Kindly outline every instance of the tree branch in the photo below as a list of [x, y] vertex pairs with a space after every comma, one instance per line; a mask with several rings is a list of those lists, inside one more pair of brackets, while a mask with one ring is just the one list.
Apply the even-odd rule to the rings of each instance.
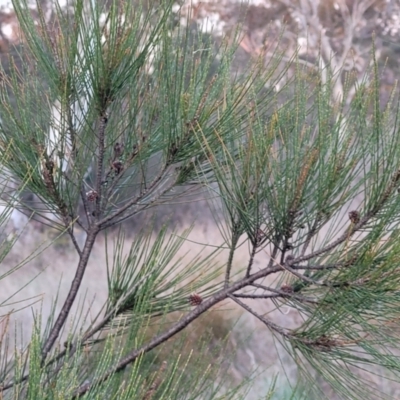
[[110, 215], [103, 218], [98, 224], [102, 229], [109, 227], [111, 222], [113, 224], [117, 222], [112, 220], [114, 219], [122, 214], [141, 200], [153, 190], [166, 174], [168, 170], [168, 166], [166, 165], [156, 178], [153, 181], [147, 189], [142, 191], [139, 195], [132, 199], [126, 204], [122, 207]]
[[100, 123], [98, 137], [98, 153], [97, 164], [96, 187], [97, 196], [96, 198], [95, 217], [96, 221], [99, 221], [101, 217], [102, 192], [103, 174], [104, 165], [105, 143], [105, 131], [108, 120], [104, 110], [104, 114], [100, 116]]
[[237, 244], [239, 239], [238, 235], [235, 231], [235, 227], [233, 227], [234, 233], [233, 231], [232, 244], [229, 253], [226, 270], [225, 273], [225, 283], [224, 285], [226, 289], [229, 285], [230, 275], [232, 267], [233, 259]]
[[67, 229], [68, 233], [75, 248], [80, 258], [81, 256], [82, 258], [82, 252], [80, 248], [78, 243], [77, 243], [75, 235], [74, 235], [72, 226], [70, 225]]
[[255, 255], [257, 249], [257, 245], [256, 244], [252, 244], [252, 250], [250, 255], [250, 259], [248, 265], [245, 277], [248, 278], [250, 275], [252, 266], [253, 266]]
[[95, 240], [99, 231], [98, 227], [96, 227], [90, 231], [87, 237], [78, 265], [76, 273], [71, 285], [69, 292], [58, 317], [52, 329], [51, 330], [42, 350], [42, 362], [43, 364], [48, 353], [51, 349], [58, 337], [64, 325], [69, 314], [79, 289], [81, 284], [90, 255], [92, 251]]
[[289, 292], [268, 287], [263, 287], [263, 289], [271, 292], [275, 294], [244, 294], [246, 293], [233, 294], [234, 297], [239, 298], [258, 299], [279, 298], [283, 297], [284, 298], [293, 298], [300, 301], [318, 304], [318, 300], [308, 297], [298, 295], [294, 293]]
[[244, 278], [228, 287], [222, 289], [216, 293], [210, 298], [204, 301], [166, 331], [152, 339], [150, 342], [138, 349], [133, 351], [127, 356], [123, 358], [113, 367], [108, 370], [101, 376], [91, 382], [81, 385], [76, 391], [72, 398], [75, 399], [81, 397], [86, 393], [94, 386], [106, 381], [116, 373], [124, 369], [139, 357], [153, 349], [181, 331], [205, 312], [215, 305], [226, 299], [236, 291], [245, 287], [257, 280], [282, 270], [280, 266], [271, 266], [273, 267], [268, 267], [255, 273], [248, 278]]
[[290, 338], [291, 337], [288, 333], [283, 330], [283, 328], [275, 324], [275, 323], [268, 319], [262, 316], [257, 313], [244, 303], [242, 302], [234, 296], [228, 293], [228, 297], [243, 308], [252, 315], [254, 316], [262, 322], [270, 329], [280, 334], [286, 338]]

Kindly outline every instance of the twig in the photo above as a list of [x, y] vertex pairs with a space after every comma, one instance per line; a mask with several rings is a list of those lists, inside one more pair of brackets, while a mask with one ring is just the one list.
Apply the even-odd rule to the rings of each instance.
[[108, 120], [104, 110], [104, 114], [100, 116], [100, 124], [98, 134], [98, 156], [97, 165], [96, 186], [97, 198], [96, 196], [95, 217], [96, 221], [99, 221], [101, 217], [102, 192], [103, 174], [104, 165], [105, 145], [105, 131]]
[[234, 294], [232, 295], [236, 298], [261, 299], [277, 298], [284, 297], [293, 298], [302, 302], [305, 302], [317, 304], [319, 303], [318, 300], [311, 298], [303, 296], [300, 296], [294, 293], [284, 291], [271, 288], [267, 289], [273, 293], [273, 294]]
[[92, 224], [91, 222], [91, 218], [88, 201], [86, 195], [86, 193], [83, 187], [82, 187], [80, 191], [80, 193], [87, 221], [88, 227], [89, 230]]
[[291, 338], [291, 336], [280, 327], [270, 320], [262, 316], [257, 313], [244, 303], [232, 295], [228, 293], [228, 297], [258, 319], [262, 322], [269, 328], [274, 331], [280, 334], [286, 338]]
[[[271, 255], [269, 256], [270, 260], [268, 264], [268, 267], [272, 267], [274, 265], [276, 256], [278, 252], [279, 248], [279, 245], [280, 239], [274, 246], [273, 250]], [[268, 254], [265, 250], [264, 251]]]
[[74, 235], [72, 226], [70, 225], [67, 229], [68, 233], [75, 248], [80, 258], [82, 256], [82, 252], [80, 248], [78, 243], [77, 242], [75, 235]]
[[253, 244], [253, 245], [248, 265], [245, 277], [248, 278], [250, 275], [252, 266], [253, 266], [255, 254], [256, 253], [257, 245]]
[[283, 264], [282, 267], [284, 269], [291, 273], [301, 280], [313, 285], [320, 286], [329, 286], [328, 284], [324, 283], [320, 283], [310, 278], [305, 276], [305, 275], [298, 272], [293, 269], [287, 264]]
[[[124, 221], [153, 206], [160, 198], [174, 187], [176, 183], [176, 180], [174, 180], [164, 189], [153, 198], [147, 203], [142, 204], [140, 208], [138, 205], [138, 208], [127, 215], [125, 215], [116, 220], [112, 220], [105, 224], [106, 225], [101, 225], [101, 229], [106, 229], [112, 226], [118, 225]], [[163, 204], [161, 201], [158, 205]], [[179, 196], [178, 194], [177, 197]]]
[[343, 263], [332, 264], [322, 265], [291, 265], [291, 269], [298, 270], [325, 270], [334, 269], [347, 266], [347, 263], [343, 262]]
[[[261, 289], [265, 291], [269, 291], [277, 293], [278, 292], [284, 293], [286, 295], [290, 295], [291, 297], [295, 297], [299, 299], [300, 300], [307, 299], [307, 301], [312, 302], [313, 302], [313, 299], [304, 297], [304, 296], [295, 295], [293, 292], [286, 292], [282, 290], [280, 291], [277, 290], [257, 283], [252, 283], [251, 286]], [[275, 297], [281, 297], [281, 295], [275, 295]], [[315, 300], [315, 304], [319, 302]], [[273, 298], [272, 295], [271, 298]]]
[[92, 251], [95, 240], [99, 231], [99, 227], [94, 227], [89, 233], [86, 239], [85, 245], [81, 255], [79, 261], [75, 276], [71, 284], [71, 287], [58, 317], [54, 325], [49, 334], [48, 338], [45, 343], [42, 350], [42, 364], [43, 364], [48, 353], [51, 349], [58, 337], [65, 323], [73, 304], [81, 284], [90, 255]]
[[139, 195], [132, 199], [126, 204], [118, 210], [111, 214], [105, 217], [101, 221], [97, 224], [103, 229], [110, 226], [110, 222], [117, 217], [141, 200], [152, 191], [165, 175], [168, 169], [168, 166], [166, 166], [153, 181], [147, 189], [142, 191]]
[[311, 228], [308, 233], [302, 249], [301, 252], [301, 256], [304, 256], [309, 245], [310, 245], [311, 241], [314, 236], [318, 231], [317, 228], [318, 224], [320, 221], [320, 217], [319, 212]]
[[226, 289], [229, 285], [230, 275], [232, 267], [233, 259], [237, 244], [239, 239], [238, 235], [235, 231], [235, 227], [233, 227], [234, 231], [232, 239], [232, 243], [230, 248], [225, 275], [225, 282], [224, 286]]

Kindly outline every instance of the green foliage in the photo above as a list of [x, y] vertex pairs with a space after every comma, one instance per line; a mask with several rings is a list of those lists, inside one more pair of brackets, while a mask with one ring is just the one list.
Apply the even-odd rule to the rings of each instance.
[[[65, 10], [57, 4], [55, 20], [48, 24], [38, 1], [38, 22], [33, 17], [25, 0], [13, 1], [24, 39], [21, 69], [10, 60], [10, 74], [1, 71], [1, 100], [0, 149], [5, 189], [12, 183], [21, 189], [4, 199], [9, 205], [0, 219], [2, 225], [13, 208], [26, 208], [69, 237], [79, 257], [71, 287], [59, 313], [54, 311], [43, 329], [40, 315], [36, 315], [30, 345], [0, 365], [0, 373], [4, 399], [61, 399], [84, 398], [147, 399], [244, 398], [252, 382], [230, 383], [227, 362], [219, 368], [217, 361], [227, 352], [224, 339], [212, 355], [208, 331], [192, 349], [184, 330], [211, 314], [214, 307], [227, 300], [260, 321], [286, 349], [298, 368], [299, 379], [291, 398], [322, 398], [324, 394], [318, 378], [345, 399], [385, 398], [360, 370], [399, 379], [399, 230], [400, 138], [396, 92], [386, 106], [379, 104], [379, 74], [374, 57], [371, 71], [358, 86], [350, 106], [333, 97], [334, 75], [329, 69], [313, 74], [314, 85], [304, 78], [308, 71], [295, 59], [283, 66], [278, 54], [266, 66], [261, 56], [243, 74], [232, 74], [232, 64], [240, 38], [239, 30], [216, 45], [211, 36], [193, 33], [188, 20], [185, 27], [175, 25], [171, 1], [161, 1], [157, 8], [128, 1], [112, 1], [108, 4], [79, 0]], [[212, 210], [224, 242], [188, 258], [180, 252], [192, 229], [174, 231], [168, 223], [157, 231], [151, 223], [131, 239], [121, 227], [113, 246], [109, 246], [111, 228], [144, 211], [182, 198], [194, 188], [207, 188], [214, 201]], [[106, 243], [108, 297], [102, 311], [94, 318], [81, 313], [68, 323], [94, 245], [104, 232]], [[247, 299], [271, 302], [278, 310], [283, 304], [296, 312], [302, 322], [291, 328], [258, 311]], [[40, 207], [30, 208], [19, 194], [26, 187], [42, 201]], [[285, 392], [276, 386], [277, 378], [269, 376], [265, 399]], [[247, 264], [236, 267], [237, 251], [245, 243], [249, 249]], [[17, 238], [1, 242], [0, 261], [4, 259]], [[77, 226], [87, 234], [83, 247], [76, 238]]]

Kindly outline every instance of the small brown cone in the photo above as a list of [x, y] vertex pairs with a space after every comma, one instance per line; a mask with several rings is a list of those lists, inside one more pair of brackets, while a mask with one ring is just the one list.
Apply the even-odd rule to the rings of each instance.
[[98, 195], [97, 191], [93, 190], [89, 191], [86, 194], [87, 201], [92, 202], [94, 202], [98, 196]]
[[287, 284], [283, 284], [280, 289], [281, 291], [290, 294], [288, 293], [293, 293], [294, 291], [292, 286]]
[[197, 294], [191, 294], [189, 297], [189, 301], [190, 305], [195, 306], [197, 306], [201, 304], [203, 300], [201, 296]]
[[353, 224], [357, 224], [360, 220], [360, 216], [358, 211], [354, 210], [352, 211], [350, 211], [348, 215], [350, 220]]

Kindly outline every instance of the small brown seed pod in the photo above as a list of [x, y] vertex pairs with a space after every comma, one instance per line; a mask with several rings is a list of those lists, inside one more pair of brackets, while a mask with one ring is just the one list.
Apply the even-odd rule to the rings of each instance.
[[352, 223], [355, 224], [359, 223], [360, 219], [360, 215], [358, 211], [354, 210], [348, 213], [349, 218]]
[[97, 199], [98, 195], [97, 191], [93, 190], [91, 190], [86, 193], [86, 197], [89, 202], [93, 202]]
[[289, 293], [293, 293], [294, 291], [292, 286], [287, 284], [283, 284], [280, 289], [282, 292]]
[[118, 142], [116, 142], [114, 146], [114, 157], [117, 158], [121, 156], [123, 154], [124, 150], [124, 144], [122, 144]]
[[189, 301], [190, 305], [195, 306], [197, 306], [201, 304], [203, 300], [201, 296], [197, 294], [191, 294], [189, 297]]
[[45, 166], [47, 170], [50, 174], [53, 174], [54, 168], [54, 162], [53, 160], [49, 160], [45, 162]]
[[258, 228], [256, 234], [256, 239], [257, 243], [261, 242], [266, 236], [265, 232], [262, 229]]
[[117, 160], [112, 163], [112, 166], [115, 171], [116, 176], [117, 175], [120, 174], [123, 169], [123, 163], [119, 160]]

